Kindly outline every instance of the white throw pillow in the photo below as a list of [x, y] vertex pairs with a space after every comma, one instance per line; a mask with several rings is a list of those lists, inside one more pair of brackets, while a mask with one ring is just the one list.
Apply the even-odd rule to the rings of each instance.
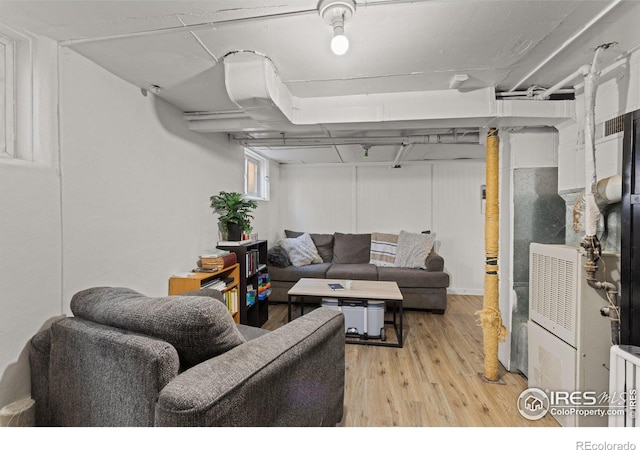
[[296, 238], [287, 238], [280, 241], [279, 245], [284, 248], [288, 255], [292, 265], [298, 267], [313, 264], [322, 263], [323, 261], [319, 254], [315, 245], [313, 242], [309, 233], [305, 233]]
[[431, 234], [413, 233], [401, 230], [398, 239], [395, 263], [396, 267], [404, 267], [426, 269], [426, 259], [433, 247], [433, 240]]

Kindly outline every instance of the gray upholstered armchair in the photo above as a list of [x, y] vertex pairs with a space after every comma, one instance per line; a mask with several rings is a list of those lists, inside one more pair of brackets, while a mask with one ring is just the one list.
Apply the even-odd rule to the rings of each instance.
[[271, 332], [235, 324], [223, 303], [210, 297], [188, 296], [149, 298], [127, 288], [92, 288], [78, 293], [72, 298], [71, 307], [74, 317], [62, 318], [32, 338], [30, 349], [32, 376], [32, 396], [36, 403], [36, 424], [43, 426], [333, 426], [342, 420], [344, 393], [344, 327], [342, 314], [332, 309], [320, 308]]

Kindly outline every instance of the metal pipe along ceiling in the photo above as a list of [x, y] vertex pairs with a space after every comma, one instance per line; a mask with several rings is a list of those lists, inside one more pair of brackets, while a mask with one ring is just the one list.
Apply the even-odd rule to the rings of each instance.
[[469, 131], [462, 133], [457, 132], [444, 134], [427, 134], [411, 136], [391, 136], [369, 137], [353, 137], [345, 138], [323, 137], [263, 138], [252, 139], [250, 138], [234, 139], [237, 143], [246, 147], [298, 147], [328, 145], [368, 145], [372, 146], [381, 145], [403, 145], [426, 144], [479, 144], [479, 131]]

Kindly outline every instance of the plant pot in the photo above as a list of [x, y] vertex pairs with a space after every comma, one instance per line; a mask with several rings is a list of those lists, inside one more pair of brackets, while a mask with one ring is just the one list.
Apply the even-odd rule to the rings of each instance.
[[242, 227], [237, 224], [233, 223], [227, 223], [227, 239], [230, 241], [240, 241], [242, 238], [243, 231]]

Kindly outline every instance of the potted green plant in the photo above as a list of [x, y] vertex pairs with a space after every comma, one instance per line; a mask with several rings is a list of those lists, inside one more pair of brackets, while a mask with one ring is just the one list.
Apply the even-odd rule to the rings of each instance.
[[235, 192], [228, 192], [222, 191], [218, 194], [210, 197], [212, 211], [219, 214], [219, 227], [224, 240], [237, 241], [242, 239], [242, 234], [248, 230], [252, 229], [250, 221], [253, 217], [251, 213], [257, 206], [257, 202], [253, 200], [248, 200], [243, 198], [242, 194]]

